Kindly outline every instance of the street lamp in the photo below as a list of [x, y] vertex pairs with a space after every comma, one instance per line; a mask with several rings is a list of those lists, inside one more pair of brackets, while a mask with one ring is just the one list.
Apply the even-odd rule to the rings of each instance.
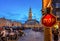
[[57, 23], [56, 25], [55, 23], [54, 28], [57, 29], [59, 28]]

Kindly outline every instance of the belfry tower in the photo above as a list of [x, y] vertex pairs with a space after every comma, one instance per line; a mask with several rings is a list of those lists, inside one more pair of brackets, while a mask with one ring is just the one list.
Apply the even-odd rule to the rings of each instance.
[[32, 11], [30, 7], [29, 12], [29, 19], [27, 20], [32, 20]]

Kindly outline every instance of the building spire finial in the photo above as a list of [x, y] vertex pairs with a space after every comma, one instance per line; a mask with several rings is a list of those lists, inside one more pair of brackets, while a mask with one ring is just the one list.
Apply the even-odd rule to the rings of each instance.
[[32, 13], [31, 7], [30, 6], [29, 12]]

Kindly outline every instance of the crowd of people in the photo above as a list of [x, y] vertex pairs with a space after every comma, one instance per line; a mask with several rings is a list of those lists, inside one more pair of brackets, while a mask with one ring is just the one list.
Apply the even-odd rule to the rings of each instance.
[[15, 39], [13, 40], [17, 39], [25, 33], [21, 30], [14, 30], [11, 28], [8, 29], [10, 30], [6, 30], [3, 26], [2, 29], [0, 32], [0, 41], [8, 41], [10, 39], [11, 40]]

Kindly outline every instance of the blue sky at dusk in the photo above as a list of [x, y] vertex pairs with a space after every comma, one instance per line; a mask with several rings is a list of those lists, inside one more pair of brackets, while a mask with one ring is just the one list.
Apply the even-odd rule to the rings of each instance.
[[42, 0], [0, 0], [0, 18], [3, 17], [7, 18], [8, 19], [14, 20], [18, 20], [23, 23], [28, 19], [29, 13], [29, 9], [31, 6], [32, 10], [32, 18], [37, 20], [40, 21], [42, 16], [41, 10], [42, 8]]

